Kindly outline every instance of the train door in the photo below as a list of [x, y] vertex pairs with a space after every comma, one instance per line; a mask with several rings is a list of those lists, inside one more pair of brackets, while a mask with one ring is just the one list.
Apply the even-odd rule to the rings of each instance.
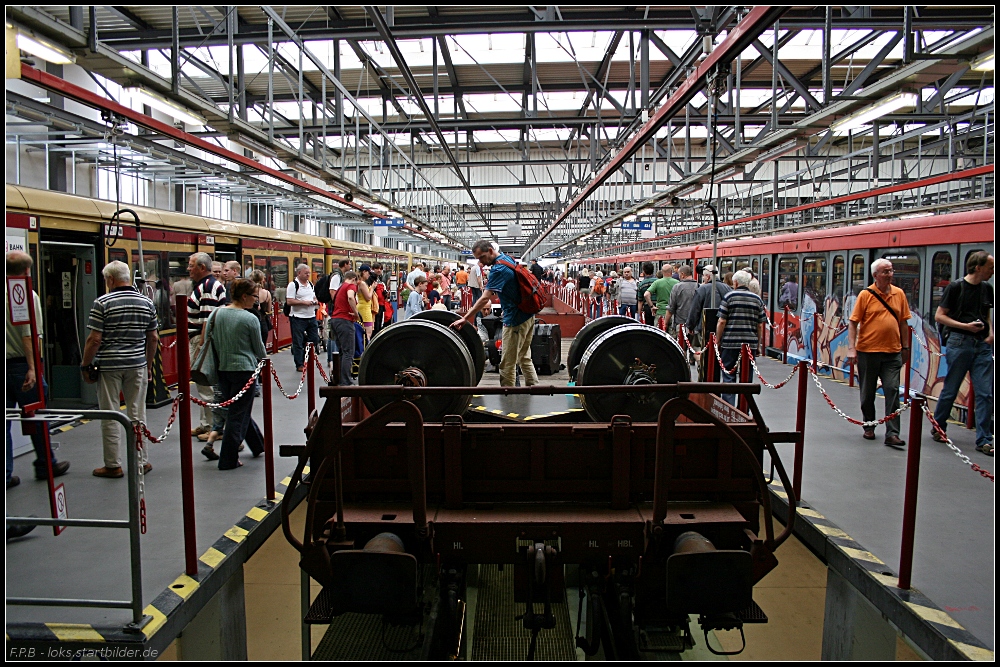
[[[800, 300], [800, 280], [799, 276], [800, 262], [798, 255], [779, 255], [776, 260], [774, 289], [776, 298], [773, 321], [778, 329], [775, 342], [776, 348], [784, 345], [784, 337], [788, 336], [788, 350], [793, 353], [802, 347], [801, 343], [798, 312]], [[788, 316], [785, 312], [785, 306], [788, 306]]]
[[49, 388], [51, 406], [57, 408], [74, 408], [97, 405], [96, 386], [84, 383], [79, 372], [84, 342], [88, 334], [87, 323], [91, 306], [98, 295], [99, 273], [95, 247], [89, 244], [60, 241], [42, 241], [40, 245], [41, 256], [39, 277], [40, 287], [39, 293], [43, 303], [43, 334], [45, 374]]

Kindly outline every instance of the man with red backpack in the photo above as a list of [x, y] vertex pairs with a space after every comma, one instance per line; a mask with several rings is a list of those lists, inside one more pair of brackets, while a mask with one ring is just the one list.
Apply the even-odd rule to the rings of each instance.
[[537, 384], [538, 380], [531, 357], [531, 345], [535, 321], [534, 314], [538, 312], [544, 304], [541, 287], [536, 278], [523, 266], [518, 266], [512, 258], [500, 252], [499, 246], [493, 242], [485, 239], [477, 242], [472, 249], [473, 255], [483, 264], [490, 267], [488, 281], [482, 294], [465, 315], [450, 326], [460, 330], [465, 322], [472, 323], [476, 315], [491, 299], [494, 293], [498, 295], [502, 309], [503, 328], [502, 333], [502, 355], [499, 367], [501, 386], [515, 386], [516, 366], [520, 366], [528, 387]]

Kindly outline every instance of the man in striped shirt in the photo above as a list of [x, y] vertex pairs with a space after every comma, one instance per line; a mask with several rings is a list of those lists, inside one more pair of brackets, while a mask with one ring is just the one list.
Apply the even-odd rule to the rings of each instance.
[[[213, 261], [207, 253], [200, 252], [189, 256], [188, 272], [194, 288], [187, 301], [190, 360], [195, 359], [197, 351], [200, 347], [203, 328], [209, 316], [215, 309], [227, 305], [227, 295], [223, 284], [213, 276]], [[208, 407], [202, 407], [200, 423], [191, 433], [192, 437], [208, 433], [213, 429], [213, 412]], [[215, 392], [212, 387], [205, 385], [196, 385], [200, 398], [204, 401], [215, 402]]]
[[[723, 382], [731, 383], [737, 381], [737, 373], [727, 373], [725, 369], [733, 369], [740, 358], [740, 351], [743, 344], [749, 345], [751, 354], [755, 356], [760, 353], [760, 343], [763, 339], [764, 327], [766, 316], [761, 298], [749, 291], [750, 274], [742, 270], [733, 275], [735, 289], [725, 294], [719, 308], [716, 335], [719, 345], [723, 368]], [[724, 394], [722, 398], [732, 405], [736, 406], [736, 394]], [[708, 354], [714, 353], [709, 349]]]
[[[145, 402], [151, 362], [158, 345], [158, 337], [156, 313], [152, 301], [132, 287], [129, 266], [120, 261], [112, 261], [103, 270], [107, 292], [96, 299], [91, 311], [88, 327], [90, 331], [83, 352], [83, 380], [88, 383], [94, 383], [87, 367], [97, 364], [98, 370], [98, 401], [101, 410], [117, 410], [119, 406], [119, 395], [124, 394], [127, 414], [133, 424], [145, 421]], [[102, 423], [104, 466], [93, 471], [94, 476], [112, 478], [123, 477], [120, 452], [121, 426], [116, 422], [105, 419]], [[145, 473], [152, 470], [143, 449], [140, 461]]]

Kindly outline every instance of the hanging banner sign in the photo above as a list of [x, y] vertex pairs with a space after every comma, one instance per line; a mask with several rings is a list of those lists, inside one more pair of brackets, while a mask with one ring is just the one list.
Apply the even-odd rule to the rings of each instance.
[[374, 218], [374, 226], [379, 227], [387, 227], [400, 228], [404, 227], [405, 219], [400, 217], [398, 218]]
[[631, 221], [622, 221], [621, 225], [621, 229], [626, 230], [652, 230], [652, 220], [633, 220]]

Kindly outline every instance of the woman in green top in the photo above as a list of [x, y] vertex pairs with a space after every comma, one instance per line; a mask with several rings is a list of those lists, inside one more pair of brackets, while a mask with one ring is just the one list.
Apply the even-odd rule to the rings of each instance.
[[[229, 400], [244, 388], [250, 380], [259, 361], [267, 356], [261, 337], [260, 321], [250, 310], [254, 305], [258, 287], [253, 281], [245, 279], [237, 279], [232, 283], [230, 304], [217, 310], [212, 317], [211, 332], [212, 344], [217, 355], [219, 383], [224, 400]], [[229, 413], [222, 439], [221, 456], [219, 463], [219, 470], [233, 469], [243, 465], [238, 458], [238, 447], [245, 439], [254, 457], [259, 456], [264, 450], [265, 443], [260, 429], [252, 417], [254, 394], [251, 388], [229, 406]]]

